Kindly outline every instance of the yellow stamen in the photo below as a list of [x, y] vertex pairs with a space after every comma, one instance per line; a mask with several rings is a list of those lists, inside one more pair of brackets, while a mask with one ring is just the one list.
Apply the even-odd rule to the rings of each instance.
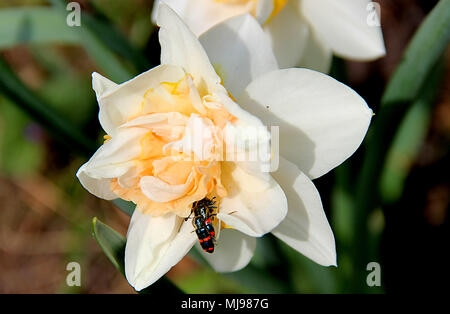
[[269, 23], [284, 7], [286, 4], [288, 0], [273, 0], [274, 9], [273, 9], [271, 14], [268, 19], [267, 19], [265, 23]]
[[231, 229], [236, 229], [233, 227], [228, 225], [222, 221], [221, 222], [221, 229], [228, 229], [226, 228]]

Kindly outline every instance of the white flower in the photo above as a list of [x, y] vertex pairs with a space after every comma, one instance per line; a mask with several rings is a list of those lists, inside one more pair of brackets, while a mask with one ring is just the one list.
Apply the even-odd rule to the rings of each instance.
[[231, 17], [246, 13], [254, 15], [263, 27], [271, 42], [277, 60], [281, 68], [300, 66], [324, 72], [328, 72], [331, 62], [332, 54], [353, 60], [368, 61], [381, 57], [386, 53], [380, 27], [374, 26], [373, 19], [368, 22], [369, 18], [377, 19], [369, 0], [224, 0], [156, 0], [152, 17], [156, 18], [158, 4], [162, 1], [170, 5], [183, 19], [193, 31], [198, 36], [215, 25]]
[[[183, 219], [190, 214], [192, 202], [216, 195], [218, 203], [216, 231], [222, 230], [214, 254], [202, 253], [216, 271], [234, 271], [245, 267], [252, 257], [258, 237], [270, 232], [320, 265], [337, 265], [334, 238], [323, 210], [319, 195], [311, 180], [324, 174], [344, 161], [357, 149], [364, 137], [373, 114], [362, 98], [348, 87], [321, 73], [303, 69], [279, 70], [267, 39], [257, 21], [250, 15], [238, 16], [219, 25], [198, 39], [168, 6], [160, 5], [157, 22], [160, 27], [161, 65], [119, 86], [94, 72], [93, 85], [100, 107], [99, 120], [107, 134], [105, 142], [88, 162], [79, 169], [77, 176], [86, 189], [99, 197], [110, 200], [119, 197], [135, 202], [137, 207], [133, 214], [128, 231], [125, 258], [126, 278], [137, 291], [152, 284], [183, 258], [198, 240], [191, 221]], [[280, 126], [280, 164], [276, 173], [263, 173], [251, 162], [218, 161], [214, 160], [218, 131], [230, 126], [260, 126], [264, 125]], [[181, 158], [198, 151], [190, 132], [196, 121], [208, 130], [199, 141], [208, 148], [205, 161], [195, 161]], [[217, 75], [212, 63], [220, 70], [221, 78]], [[264, 144], [265, 137], [257, 138]]]

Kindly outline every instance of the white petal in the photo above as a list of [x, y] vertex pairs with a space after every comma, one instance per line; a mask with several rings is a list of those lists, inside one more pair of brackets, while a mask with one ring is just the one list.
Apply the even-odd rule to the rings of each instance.
[[300, 10], [303, 15], [310, 23], [313, 29], [321, 36], [337, 55], [346, 58], [361, 60], [370, 60], [378, 58], [385, 54], [385, 49], [382, 36], [381, 27], [377, 26], [372, 26], [368, 20], [372, 13], [368, 6], [372, 0], [343, 0], [339, 1], [331, 0], [302, 0], [300, 6]]
[[119, 177], [127, 172], [129, 167], [129, 163], [139, 155], [141, 151], [139, 140], [143, 136], [149, 131], [142, 128], [128, 128], [120, 131], [111, 139], [102, 145], [85, 165], [83, 169], [88, 175], [94, 178], [115, 178]]
[[126, 122], [120, 126], [120, 128], [137, 127], [148, 128], [150, 131], [153, 127], [155, 125], [163, 123], [167, 123], [168, 119], [172, 115], [178, 119], [179, 118], [186, 117], [181, 114], [177, 112], [167, 112], [169, 113], [163, 112], [165, 113], [153, 113], [141, 115], [133, 119]]
[[139, 291], [152, 284], [167, 272], [185, 256], [194, 244], [197, 238], [195, 233], [191, 232], [193, 228], [191, 223], [182, 223], [183, 219], [171, 214], [158, 217], [154, 217], [142, 214], [137, 208], [133, 214], [128, 230], [126, 247], [125, 252], [125, 271], [126, 277], [129, 282], [135, 289]]
[[[101, 112], [103, 105], [101, 99], [102, 95], [114, 89], [118, 86], [117, 84], [104, 77], [98, 73], [94, 72], [92, 74], [92, 85], [96, 95], [97, 100], [99, 104], [100, 110]], [[103, 117], [99, 115], [99, 120], [102, 127], [108, 135], [115, 129], [115, 125], [111, 123], [108, 119], [103, 119]]]
[[[179, 67], [168, 65], [161, 65], [139, 75], [132, 79], [102, 93], [98, 100], [100, 108], [99, 119], [106, 132], [113, 137], [119, 126], [127, 121], [131, 117], [139, 113], [145, 92], [150, 89], [155, 87], [162, 82], [177, 82], [182, 79], [185, 75], [184, 71]], [[98, 84], [95, 82], [94, 87], [96, 90]]]
[[251, 173], [259, 177], [269, 176], [270, 166], [272, 154], [270, 145], [271, 136], [266, 127], [261, 125], [237, 126], [230, 123], [223, 129], [223, 140], [225, 147], [224, 149], [226, 161], [232, 161], [237, 163]]
[[228, 195], [220, 200], [220, 211], [217, 216], [221, 220], [228, 225], [250, 236], [257, 237], [261, 236], [275, 228], [285, 218], [287, 211], [287, 200], [285, 195], [278, 183], [269, 176], [269, 180], [267, 181], [251, 174], [244, 169], [231, 162], [222, 162], [222, 182], [227, 190]]
[[[233, 128], [238, 130], [237, 134], [242, 134], [239, 130], [247, 128], [251, 130], [257, 130], [257, 136], [253, 142], [253, 144], [257, 144], [261, 152], [270, 151], [267, 147], [269, 144], [270, 135], [267, 129], [259, 118], [244, 110], [233, 100], [227, 95], [226, 92], [219, 92], [207, 97], [209, 103], [217, 102], [227, 110], [231, 114], [239, 120], [236, 123], [227, 125], [226, 132]], [[267, 162], [262, 161], [261, 155], [258, 155], [258, 160], [252, 160], [252, 163], [256, 163], [258, 166], [258, 170], [267, 169]], [[226, 158], [230, 155], [228, 139], [225, 137], [225, 142], [227, 146], [227, 151]], [[247, 153], [250, 153], [252, 150], [250, 146], [245, 146], [246, 150], [248, 147]], [[236, 161], [236, 159], [231, 159], [231, 161]], [[244, 159], [243, 161], [248, 161], [248, 159]], [[236, 140], [240, 140], [239, 136]], [[234, 152], [238, 152], [237, 148]], [[241, 161], [239, 158], [237, 161]], [[231, 155], [233, 155], [232, 151]]]
[[159, 6], [161, 3], [165, 3], [171, 7], [175, 12], [181, 16], [183, 16], [183, 14], [186, 8], [191, 0], [154, 0], [153, 4], [152, 15], [152, 20], [156, 25], [157, 21], [158, 11]]
[[323, 73], [328, 73], [330, 69], [333, 55], [331, 48], [325, 43], [325, 41], [316, 34], [315, 34], [313, 29], [310, 29], [308, 40], [305, 45], [301, 59], [298, 66], [307, 68], [311, 70], [319, 71]]
[[229, 96], [227, 91], [221, 83], [221, 79], [216, 73], [203, 47], [195, 36], [172, 9], [162, 2], [158, 8], [158, 24], [161, 28], [159, 33], [161, 46], [161, 62], [164, 64], [170, 64], [180, 66], [189, 74], [193, 76], [196, 87], [202, 94], [209, 93], [208, 97], [223, 105], [228, 112], [238, 118], [239, 122], [248, 125], [261, 125], [260, 119], [242, 110]]
[[258, 0], [256, 5], [255, 16], [258, 21], [261, 25], [264, 24], [271, 15], [274, 9], [274, 1], [272, 0]]
[[143, 176], [140, 181], [141, 190], [145, 196], [152, 200], [156, 202], [169, 202], [185, 195], [192, 184], [193, 180], [193, 175], [191, 174], [185, 184], [173, 185], [168, 184], [160, 179], [153, 176]]
[[110, 189], [111, 183], [111, 179], [101, 179], [93, 178], [86, 174], [85, 169], [86, 163], [78, 171], [76, 175], [84, 188], [92, 194], [100, 198], [107, 200], [112, 200], [118, 198], [116, 194], [112, 192], [111, 187]]
[[205, 51], [197, 38], [174, 11], [170, 7], [163, 3], [159, 5], [157, 22], [160, 27], [159, 36], [161, 47], [161, 63], [175, 65], [182, 68], [193, 77], [194, 83], [199, 90], [204, 92], [207, 91], [211, 92], [217, 90], [220, 85], [220, 80], [209, 60]]
[[354, 91], [345, 85], [324, 74], [310, 70], [297, 68], [275, 71], [264, 75], [258, 78], [247, 87], [247, 99], [241, 98], [241, 105], [245, 109], [260, 117], [266, 125], [280, 126], [280, 154], [292, 162], [296, 163], [302, 171], [312, 178], [316, 178], [326, 173], [346, 160], [360, 145], [366, 133], [372, 116], [372, 112], [363, 99]]
[[217, 102], [221, 105], [231, 114], [239, 120], [233, 125], [242, 126], [249, 126], [260, 127], [264, 126], [259, 118], [245, 110], [237, 103], [232, 99], [230, 98], [225, 89], [213, 94], [212, 96], [208, 96], [208, 99], [213, 102]]
[[118, 198], [110, 189], [111, 179], [120, 177], [127, 174], [134, 165], [133, 160], [140, 152], [139, 138], [147, 132], [145, 129], [133, 128], [129, 128], [117, 133], [116, 136], [108, 141], [99, 148], [89, 161], [84, 164], [77, 172], [77, 176], [82, 186], [90, 192], [98, 197], [109, 200]]
[[335, 242], [333, 234], [322, 207], [319, 193], [309, 178], [299, 170], [297, 166], [282, 158], [281, 157], [279, 170], [272, 174], [275, 178], [282, 186], [288, 198], [289, 208], [287, 217], [271, 232], [276, 236], [301, 253], [317, 263], [325, 266], [336, 265], [336, 257]]
[[212, 152], [214, 148], [218, 145], [218, 141], [217, 129], [209, 119], [206, 119], [196, 114], [192, 114], [188, 121], [184, 132], [184, 136], [178, 141], [165, 145], [164, 149], [174, 149], [189, 155], [193, 152], [195, 160], [211, 160], [215, 156]]
[[270, 42], [257, 21], [250, 15], [246, 14], [229, 19], [215, 26], [204, 33], [199, 38], [209, 57], [212, 64], [222, 79], [227, 90], [233, 95], [239, 95], [252, 80], [262, 74], [278, 69], [277, 62], [271, 48]]
[[153, 16], [156, 17], [159, 3], [163, 2], [169, 5], [176, 13], [180, 15], [195, 35], [199, 35], [215, 25], [229, 18], [249, 12], [250, 4], [235, 4], [231, 5], [226, 3], [222, 3], [212, 0], [166, 0], [162, 1], [155, 1]]
[[177, 112], [169, 112], [167, 113], [154, 113], [140, 116], [121, 125], [120, 129], [124, 128], [135, 127], [144, 128], [152, 132], [156, 135], [160, 136], [164, 139], [170, 141], [178, 140], [184, 132], [185, 128], [189, 118], [184, 115]]
[[118, 178], [117, 183], [123, 188], [132, 188], [139, 183], [139, 178], [140, 180], [139, 174], [140, 170], [136, 167], [130, 167], [130, 168], [126, 173], [119, 177]]
[[197, 242], [197, 248], [211, 265], [216, 272], [230, 272], [237, 271], [247, 266], [253, 256], [256, 246], [256, 238], [245, 235], [238, 231], [230, 229], [223, 229], [220, 233], [220, 237], [217, 241], [214, 252], [212, 254], [204, 252]]
[[96, 94], [97, 99], [101, 98], [104, 94], [118, 87], [118, 84], [115, 83], [108, 79], [104, 77], [100, 74], [96, 72], [92, 72], [92, 85], [94, 90]]
[[264, 29], [270, 39], [272, 47], [280, 68], [286, 68], [298, 66], [300, 62], [303, 52], [307, 46], [309, 34], [309, 26], [300, 16], [293, 1], [289, 1], [282, 10], [267, 23], [264, 25]]

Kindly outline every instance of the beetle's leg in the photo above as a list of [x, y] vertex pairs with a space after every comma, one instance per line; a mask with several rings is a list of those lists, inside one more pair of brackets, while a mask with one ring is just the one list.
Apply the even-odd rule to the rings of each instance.
[[190, 219], [191, 214], [192, 216], [193, 210], [191, 210], [191, 212], [188, 217], [186, 217], [185, 216], [184, 221], [188, 221], [186, 220]]

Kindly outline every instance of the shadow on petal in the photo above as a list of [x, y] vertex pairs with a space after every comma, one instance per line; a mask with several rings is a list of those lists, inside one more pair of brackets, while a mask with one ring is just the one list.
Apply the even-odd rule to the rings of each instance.
[[210, 254], [203, 251], [197, 242], [196, 248], [201, 252], [204, 257], [211, 265], [215, 271], [222, 272], [230, 272], [237, 271], [247, 266], [253, 256], [256, 245], [256, 238], [248, 236], [236, 230], [230, 229], [225, 229], [221, 231], [221, 236], [217, 240], [217, 244], [214, 253]]
[[243, 109], [258, 117], [266, 126], [279, 126], [279, 152], [274, 152], [290, 160], [289, 156], [301, 156], [291, 161], [293, 162], [298, 160], [302, 163], [296, 162], [303, 172], [308, 173], [312, 169], [316, 157], [315, 154], [315, 148], [316, 146], [306, 133], [301, 131], [300, 127], [287, 122], [273, 114], [266, 104], [255, 101], [246, 93], [239, 98], [241, 100], [240, 105]]
[[276, 236], [285, 242], [293, 248], [317, 263], [325, 266], [336, 265], [336, 253], [334, 236], [323, 209], [319, 193], [310, 179], [299, 170], [297, 166], [282, 158], [279, 171], [273, 174], [276, 179], [282, 186], [288, 198], [289, 208], [286, 218], [271, 232]]

